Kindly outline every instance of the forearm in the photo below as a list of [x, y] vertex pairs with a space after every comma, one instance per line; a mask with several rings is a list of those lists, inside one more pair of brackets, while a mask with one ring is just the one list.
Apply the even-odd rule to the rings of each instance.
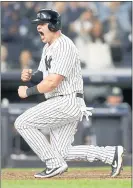
[[52, 83], [51, 85], [51, 82], [47, 80], [43, 80], [43, 81], [39, 83], [39, 84], [32, 87], [28, 88], [26, 92], [27, 94], [27, 96], [36, 95], [46, 93], [51, 91], [56, 88], [55, 87], [55, 85], [54, 87]]
[[41, 92], [41, 94], [44, 93], [51, 92], [53, 90], [57, 87], [52, 80], [50, 80], [44, 79], [44, 80], [40, 82], [37, 86], [37, 88], [40, 94]]
[[52, 75], [49, 75], [37, 85], [36, 85], [32, 87], [27, 89], [26, 94], [27, 92], [27, 96], [39, 94], [41, 94], [45, 93], [50, 92], [56, 88], [58, 87], [58, 86], [64, 78], [63, 76], [55, 74], [50, 74]]

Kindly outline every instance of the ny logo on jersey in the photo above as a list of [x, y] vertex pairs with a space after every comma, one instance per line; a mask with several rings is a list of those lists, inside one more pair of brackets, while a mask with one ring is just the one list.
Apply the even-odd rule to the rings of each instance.
[[52, 58], [50, 55], [49, 60], [47, 56], [46, 55], [45, 60], [46, 70], [50, 69], [51, 68], [51, 64]]

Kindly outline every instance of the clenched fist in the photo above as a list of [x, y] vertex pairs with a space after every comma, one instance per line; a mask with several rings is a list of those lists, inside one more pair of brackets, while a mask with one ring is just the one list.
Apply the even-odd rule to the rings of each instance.
[[32, 74], [32, 69], [23, 69], [22, 73], [21, 74], [21, 80], [25, 82], [30, 81]]
[[29, 88], [26, 86], [19, 86], [18, 90], [18, 94], [20, 98], [27, 98], [26, 90]]

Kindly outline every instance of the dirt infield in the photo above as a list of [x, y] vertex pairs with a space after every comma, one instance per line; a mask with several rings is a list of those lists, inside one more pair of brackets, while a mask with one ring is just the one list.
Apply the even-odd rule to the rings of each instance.
[[[51, 179], [111, 179], [109, 173], [110, 173], [109, 171], [101, 170], [92, 170], [87, 169], [89, 170], [77, 170], [65, 172], [64, 174], [57, 176]], [[38, 171], [35, 170], [27, 171], [22, 170], [24, 171], [17, 170], [11, 171], [6, 170], [2, 172], [1, 177], [2, 180], [25, 180], [36, 179], [35, 177], [34, 179], [34, 174], [38, 172]], [[120, 173], [122, 174], [118, 176], [114, 179], [131, 179], [131, 171], [127, 170]]]

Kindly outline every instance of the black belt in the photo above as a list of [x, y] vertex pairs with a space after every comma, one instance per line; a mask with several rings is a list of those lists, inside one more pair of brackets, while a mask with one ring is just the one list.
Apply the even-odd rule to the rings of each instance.
[[[84, 98], [84, 94], [80, 93], [76, 93], [76, 97], [83, 98]], [[47, 99], [46, 100], [50, 99], [51, 98], [61, 96], [67, 96], [65, 95], [57, 95], [59, 96], [54, 96]]]
[[[76, 97], [83, 98], [84, 98], [84, 94], [80, 93], [76, 93]], [[66, 96], [64, 95], [58, 95], [61, 96]]]

